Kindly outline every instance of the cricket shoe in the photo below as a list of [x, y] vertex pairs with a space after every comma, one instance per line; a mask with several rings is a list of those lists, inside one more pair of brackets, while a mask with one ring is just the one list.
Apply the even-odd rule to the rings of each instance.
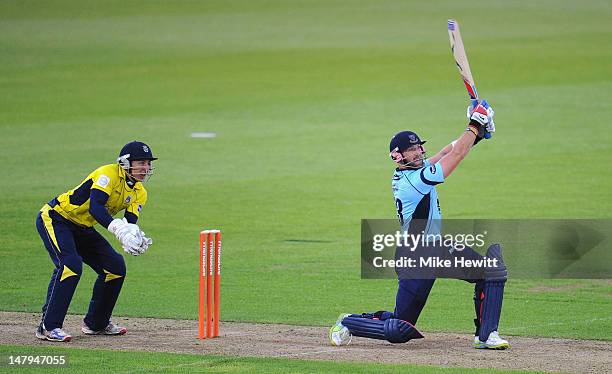
[[93, 335], [123, 335], [127, 333], [127, 328], [118, 326], [111, 322], [109, 322], [105, 329], [96, 331], [91, 329], [84, 322], [81, 329], [84, 334]]
[[505, 340], [500, 337], [497, 331], [494, 331], [489, 334], [487, 341], [485, 342], [480, 341], [479, 336], [474, 336], [474, 348], [479, 349], [485, 349], [504, 350], [510, 347], [509, 343]]
[[329, 337], [330, 343], [334, 346], [339, 346], [348, 345], [352, 339], [352, 335], [348, 328], [344, 326], [341, 322], [346, 317], [351, 315], [349, 314], [341, 314], [335, 324], [330, 328], [329, 333]]
[[69, 342], [72, 338], [72, 336], [68, 334], [60, 328], [56, 328], [50, 331], [45, 330], [42, 323], [38, 327], [36, 331], [36, 336], [38, 339], [51, 341], [58, 342]]

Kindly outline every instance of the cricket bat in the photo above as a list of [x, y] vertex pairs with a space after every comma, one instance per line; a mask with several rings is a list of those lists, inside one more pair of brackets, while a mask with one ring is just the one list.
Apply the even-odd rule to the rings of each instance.
[[[463, 43], [460, 32], [458, 22], [451, 18], [448, 22], [448, 30], [451, 49], [453, 56], [471, 100], [475, 100], [480, 102], [473, 77], [470, 68]], [[484, 137], [487, 139], [491, 138], [492, 134], [486, 131]]]
[[451, 18], [448, 22], [448, 31], [452, 53], [461, 76], [470, 97], [470, 99], [479, 100], [478, 95], [472, 74], [470, 68], [461, 36], [458, 22]]

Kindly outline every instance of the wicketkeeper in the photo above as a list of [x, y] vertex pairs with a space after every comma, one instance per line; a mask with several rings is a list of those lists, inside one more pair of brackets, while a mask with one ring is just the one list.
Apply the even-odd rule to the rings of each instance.
[[[402, 232], [415, 233], [422, 231], [423, 235], [440, 235], [440, 225], [441, 215], [436, 186], [446, 180], [476, 144], [483, 139], [488, 139], [495, 130], [493, 119], [494, 111], [486, 101], [478, 102], [474, 100], [468, 111], [469, 124], [464, 133], [434, 156], [426, 159], [424, 143], [414, 132], [404, 131], [395, 135], [390, 142], [390, 157], [398, 166], [393, 176], [392, 187]], [[347, 345], [353, 336], [387, 340], [393, 343], [400, 343], [424, 337], [414, 328], [436, 278], [441, 275], [435, 271], [425, 279], [413, 276], [414, 269], [396, 269], [399, 281], [394, 312], [383, 311], [358, 314], [342, 314], [330, 330], [329, 337], [333, 345]], [[495, 243], [487, 250], [487, 257], [498, 260], [496, 267], [467, 271], [462, 279], [475, 284], [474, 297], [476, 330], [474, 340], [474, 348], [505, 349], [509, 347], [509, 343], [498, 335], [498, 328], [507, 273], [503, 260], [501, 246]], [[459, 255], [453, 247], [433, 246], [424, 249], [443, 259]], [[482, 259], [481, 255], [467, 246], [461, 252], [462, 257], [472, 259]], [[404, 249], [398, 246], [396, 257]]]
[[[102, 166], [92, 172], [76, 187], [56, 197], [42, 207], [36, 221], [38, 232], [55, 266], [48, 288], [46, 301], [42, 309], [42, 319], [36, 331], [36, 338], [52, 341], [70, 341], [73, 337], [62, 329], [65, 316], [82, 273], [82, 263], [88, 264], [98, 275], [88, 310], [83, 322], [82, 332], [86, 334], [123, 335], [128, 329], [111, 323], [111, 315], [126, 275], [126, 268], [124, 259], [93, 226], [98, 223], [115, 235], [126, 253], [136, 256], [144, 253], [153, 242], [136, 224], [140, 213], [147, 200], [147, 192], [143, 184], [153, 173], [152, 161], [156, 159], [146, 143], [132, 141], [122, 148], [116, 163]], [[125, 211], [123, 219], [112, 218], [119, 211]]]

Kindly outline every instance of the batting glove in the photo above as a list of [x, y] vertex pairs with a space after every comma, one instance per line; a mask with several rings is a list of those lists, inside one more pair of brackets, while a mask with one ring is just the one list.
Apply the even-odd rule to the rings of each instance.
[[474, 144], [476, 144], [483, 139], [489, 139], [495, 131], [495, 125], [493, 119], [495, 112], [485, 99], [480, 102], [476, 100], [472, 100], [472, 105], [468, 106], [467, 111], [467, 116], [470, 121], [470, 125], [476, 128], [478, 133]]

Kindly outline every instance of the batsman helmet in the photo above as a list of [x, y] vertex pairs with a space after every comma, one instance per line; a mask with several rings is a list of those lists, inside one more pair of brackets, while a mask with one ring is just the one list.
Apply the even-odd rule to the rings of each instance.
[[[399, 164], [405, 164], [404, 158], [401, 152], [415, 145], [422, 145], [427, 141], [422, 141], [417, 134], [411, 131], [403, 131], [394, 135], [390, 142], [389, 148], [390, 154], [391, 159], [395, 162]], [[424, 151], [423, 153], [423, 159], [424, 157]]]
[[414, 145], [421, 145], [427, 142], [426, 141], [422, 141], [417, 134], [411, 131], [402, 131], [393, 136], [390, 142], [390, 152], [396, 151], [401, 152]]
[[157, 158], [153, 156], [153, 154], [149, 146], [142, 142], [137, 141], [133, 141], [123, 146], [119, 154], [117, 161], [121, 167], [129, 173], [130, 173], [131, 161], [140, 160], [157, 160]]

